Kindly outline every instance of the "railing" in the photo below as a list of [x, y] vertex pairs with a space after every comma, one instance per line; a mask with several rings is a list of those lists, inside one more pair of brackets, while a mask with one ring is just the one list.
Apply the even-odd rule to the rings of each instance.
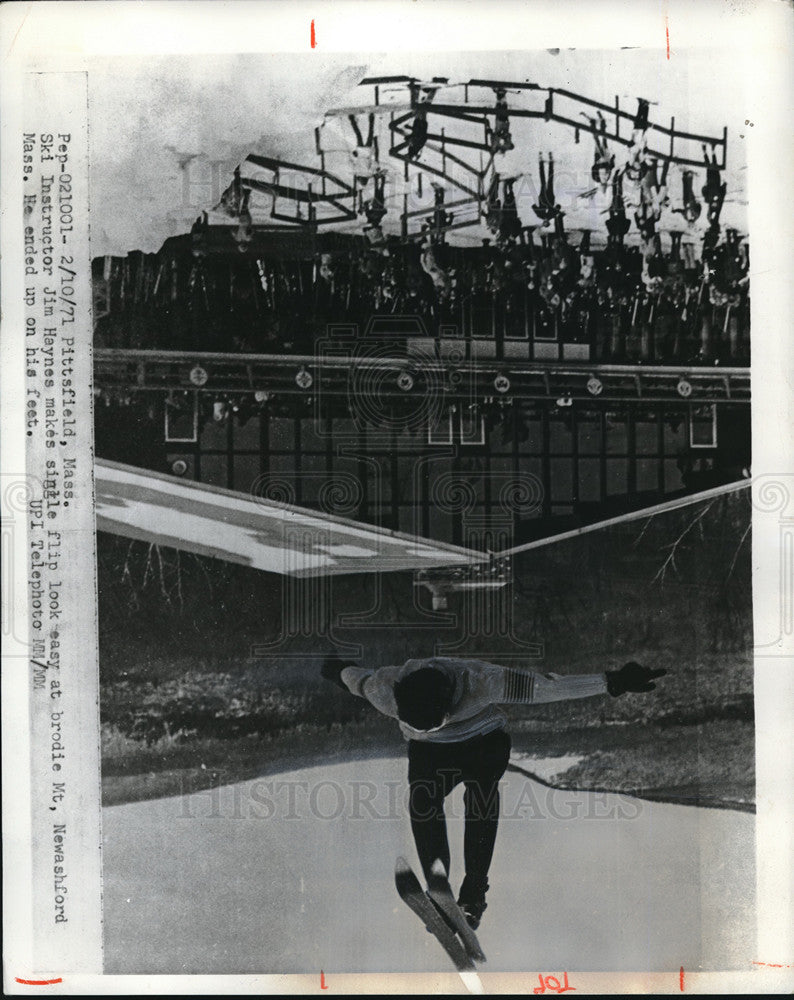
[[[544, 101], [542, 108], [528, 108], [509, 106], [502, 111], [510, 117], [537, 119], [556, 122], [572, 127], [577, 133], [588, 130], [586, 125], [555, 110], [555, 97], [559, 96], [589, 108], [603, 112], [614, 119], [615, 127], [605, 133], [606, 137], [620, 144], [629, 146], [632, 138], [621, 135], [620, 122], [633, 123], [635, 114], [620, 107], [619, 97], [611, 104], [593, 99], [564, 88], [545, 87], [535, 83], [477, 79], [459, 83], [464, 92], [464, 103], [458, 104], [432, 101], [423, 104], [422, 109], [428, 113], [475, 122], [479, 122], [496, 112], [492, 105], [469, 105], [469, 88], [519, 90], [540, 94]], [[686, 156], [675, 152], [675, 139], [704, 144], [721, 150], [721, 170], [726, 168], [727, 128], [723, 128], [721, 136], [711, 136], [675, 129], [675, 118], [671, 117], [669, 127], [649, 121], [648, 132], [667, 137], [668, 150], [650, 148], [649, 152], [662, 159], [668, 159], [686, 166], [703, 166], [703, 158]], [[380, 107], [379, 86], [384, 83], [409, 84], [416, 81], [406, 76], [365, 78], [360, 86], [370, 85], [374, 87], [376, 107]], [[440, 78], [434, 82], [452, 87], [448, 80]], [[355, 108], [337, 109], [349, 114]], [[388, 102], [381, 107], [390, 108]]]
[[94, 350], [94, 385], [99, 389], [142, 390], [192, 389], [207, 392], [247, 393], [254, 392], [305, 395], [347, 396], [355, 389], [350, 375], [378, 371], [378, 396], [398, 399], [429, 390], [444, 392], [445, 398], [464, 402], [486, 398], [551, 400], [564, 407], [576, 401], [603, 402], [750, 403], [750, 369], [745, 367], [667, 366], [534, 363], [445, 361], [426, 353], [392, 357], [367, 358], [365, 340], [326, 344], [317, 355], [275, 355], [100, 349]]

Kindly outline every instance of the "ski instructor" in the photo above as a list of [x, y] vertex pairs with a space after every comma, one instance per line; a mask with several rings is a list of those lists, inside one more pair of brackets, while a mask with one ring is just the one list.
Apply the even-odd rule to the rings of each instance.
[[498, 704], [538, 704], [608, 694], [615, 697], [627, 692], [646, 692], [655, 689], [654, 679], [667, 673], [630, 662], [614, 672], [563, 676], [507, 668], [480, 660], [439, 657], [408, 660], [404, 665], [367, 669], [331, 656], [322, 664], [321, 675], [350, 693], [365, 698], [380, 712], [397, 720], [408, 743], [410, 819], [417, 850], [425, 877], [429, 878], [433, 862], [440, 858], [449, 876], [450, 858], [443, 799], [462, 781], [465, 787], [464, 877], [457, 900], [470, 926], [476, 930], [486, 906], [487, 878], [495, 844], [499, 815], [499, 781], [507, 768], [511, 746], [504, 715]]

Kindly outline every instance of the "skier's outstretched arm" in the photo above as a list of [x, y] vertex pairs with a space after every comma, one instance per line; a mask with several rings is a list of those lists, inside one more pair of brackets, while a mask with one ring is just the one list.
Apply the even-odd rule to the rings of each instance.
[[353, 694], [360, 697], [367, 697], [364, 693], [364, 685], [367, 679], [374, 675], [374, 671], [370, 669], [360, 667], [353, 665], [349, 665], [343, 670], [342, 683], [345, 688]]
[[325, 659], [320, 670], [321, 676], [344, 690], [361, 697], [366, 697], [363, 693], [363, 684], [366, 679], [373, 674], [372, 670], [359, 667], [355, 664], [335, 656], [330, 656]]
[[619, 670], [588, 674], [568, 675], [522, 671], [490, 664], [483, 664], [477, 686], [485, 689], [494, 703], [505, 704], [538, 704], [596, 696], [608, 693], [615, 697], [627, 692], [645, 692], [655, 689], [654, 679], [666, 675], [666, 670], [654, 670], [630, 661]]
[[377, 670], [359, 667], [354, 663], [332, 656], [326, 659], [321, 668], [321, 675], [347, 692], [367, 700], [380, 712], [391, 717], [397, 717], [397, 712], [393, 692], [393, 683], [398, 667], [383, 667]]

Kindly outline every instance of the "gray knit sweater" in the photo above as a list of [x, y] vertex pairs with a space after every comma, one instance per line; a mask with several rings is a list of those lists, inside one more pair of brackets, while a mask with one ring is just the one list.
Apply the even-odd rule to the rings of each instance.
[[429, 732], [417, 730], [400, 721], [400, 727], [405, 739], [438, 742], [459, 742], [505, 727], [507, 717], [497, 706], [501, 704], [537, 704], [588, 697], [607, 693], [606, 678], [604, 673], [562, 676], [550, 673], [544, 674], [504, 667], [481, 660], [434, 657], [426, 659], [412, 659], [400, 666], [386, 666], [376, 670], [348, 666], [341, 673], [341, 679], [353, 694], [363, 697], [383, 714], [397, 719], [397, 708], [394, 696], [394, 685], [412, 672], [429, 666], [442, 671], [454, 681], [452, 708], [442, 727]]

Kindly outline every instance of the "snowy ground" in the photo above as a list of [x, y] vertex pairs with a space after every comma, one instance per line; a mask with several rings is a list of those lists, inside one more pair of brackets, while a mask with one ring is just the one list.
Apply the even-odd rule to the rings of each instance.
[[[380, 759], [289, 772], [197, 794], [110, 807], [104, 811], [105, 970], [110, 973], [448, 972], [447, 957], [395, 894], [392, 875], [395, 856], [404, 854], [416, 863], [405, 804], [405, 760]], [[490, 971], [523, 971], [541, 967], [575, 970], [747, 969], [755, 956], [753, 815], [646, 802], [614, 794], [550, 790], [511, 770], [503, 781], [502, 819], [491, 876], [489, 905], [479, 933]], [[454, 888], [461, 878], [462, 799], [459, 788], [448, 802]]]

